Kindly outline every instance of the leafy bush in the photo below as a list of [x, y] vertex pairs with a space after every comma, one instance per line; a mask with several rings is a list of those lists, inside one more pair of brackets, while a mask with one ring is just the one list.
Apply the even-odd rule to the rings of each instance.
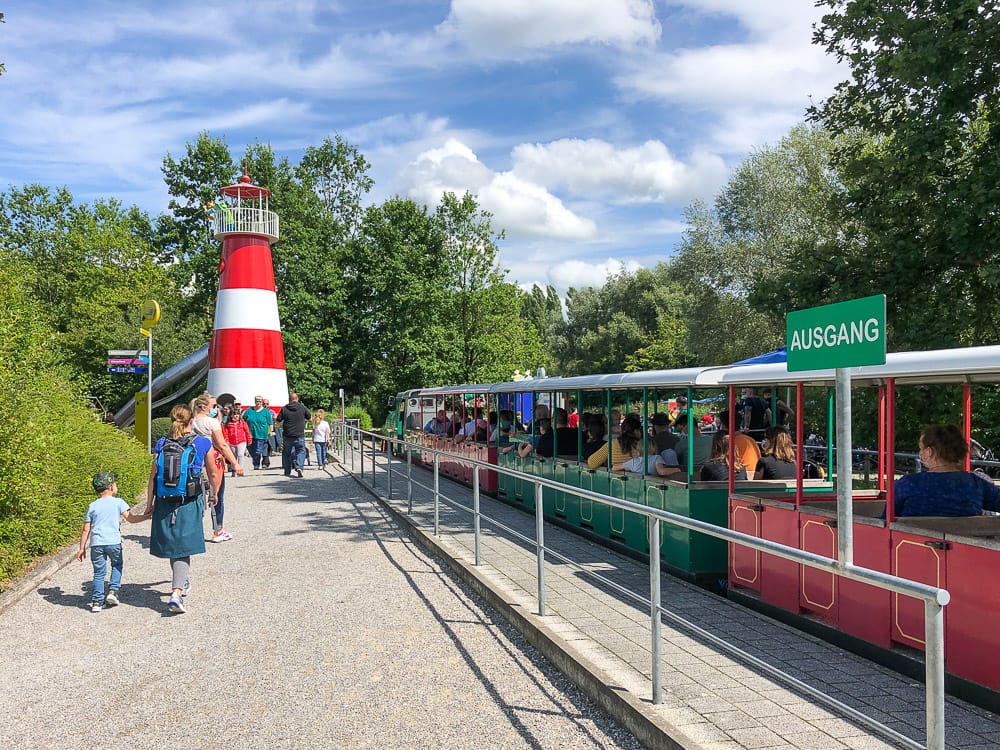
[[159, 438], [164, 437], [168, 434], [171, 423], [170, 417], [157, 417], [152, 420], [151, 429], [151, 438], [154, 445]]
[[20, 291], [16, 274], [4, 273], [0, 279], [0, 399], [5, 406], [5, 419], [0, 421], [0, 591], [27, 569], [36, 558], [51, 553], [80, 534], [84, 512], [95, 496], [89, 482], [97, 471], [110, 470], [119, 475], [119, 496], [131, 503], [146, 486], [150, 460], [144, 448], [122, 432], [94, 417], [84, 398], [53, 359], [53, 335], [36, 303]]
[[373, 422], [371, 417], [361, 406], [347, 406], [345, 409], [345, 419], [358, 419], [360, 428], [364, 430], [371, 430]]

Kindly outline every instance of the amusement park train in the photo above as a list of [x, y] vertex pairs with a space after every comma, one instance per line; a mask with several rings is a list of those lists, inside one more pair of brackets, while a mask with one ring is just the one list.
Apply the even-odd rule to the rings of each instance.
[[[532, 475], [658, 508], [836, 559], [838, 541], [834, 446], [806, 447], [807, 425], [821, 425], [827, 435], [835, 435], [835, 370], [788, 372], [785, 362], [559, 378], [537, 378], [502, 383], [415, 389], [398, 394], [385, 426], [394, 437], [449, 453], [438, 460], [441, 473], [468, 484], [477, 469], [482, 490], [533, 513], [535, 498]], [[902, 473], [919, 469], [914, 445], [897, 454], [896, 413], [919, 400], [924, 423], [958, 423], [967, 441], [973, 438], [973, 404], [989, 402], [1000, 382], [1000, 345], [958, 349], [888, 354], [885, 365], [851, 368], [852, 400], [864, 405], [851, 411], [856, 433], [862, 419], [876, 438], [865, 483], [857, 473], [852, 479], [854, 564], [948, 589], [952, 600], [945, 610], [945, 656], [950, 691], [996, 710], [1000, 701], [1000, 516], [895, 518], [893, 481]], [[611, 461], [596, 470], [578, 459], [584, 441], [579, 432], [556, 431], [554, 458], [526, 455], [511, 446], [532, 436], [511, 431], [491, 440], [490, 429], [461, 441], [422, 430], [439, 411], [460, 412], [462, 422], [503, 410], [521, 414], [515, 423], [529, 422], [537, 404], [579, 412], [637, 413], [646, 425], [680, 395], [690, 407], [715, 401], [715, 411], [737, 403], [743, 387], [771, 392], [771, 419], [777, 419], [779, 394], [794, 415], [788, 425], [796, 443], [797, 477], [791, 480], [701, 481], [695, 464], [694, 429], [679, 438], [689, 442], [679, 473], [664, 477], [612, 470]], [[921, 673], [920, 655], [925, 646], [922, 602], [663, 523], [659, 556], [663, 566], [681, 577], [725, 590], [728, 596], [914, 674]], [[644, 517], [545, 487], [542, 504], [546, 518], [644, 557], [650, 553]], [[522, 471], [517, 478], [462, 463], [465, 457]], [[804, 465], [808, 450], [823, 468], [811, 478]], [[431, 453], [413, 454], [414, 461], [432, 462]], [[928, 387], [935, 390], [930, 410], [925, 406]], [[733, 408], [729, 430], [737, 427]]]

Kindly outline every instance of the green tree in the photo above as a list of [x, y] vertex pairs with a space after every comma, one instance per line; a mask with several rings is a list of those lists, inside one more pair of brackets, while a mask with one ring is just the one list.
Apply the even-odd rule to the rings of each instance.
[[374, 181], [369, 175], [370, 164], [356, 148], [338, 134], [332, 139], [327, 137], [319, 147], [309, 146], [295, 170], [303, 187], [313, 191], [319, 198], [326, 212], [336, 220], [345, 236], [354, 237], [359, 232], [363, 211], [361, 201], [374, 185]]
[[163, 161], [162, 170], [170, 198], [168, 205], [170, 213], [161, 215], [157, 220], [156, 233], [160, 261], [171, 268], [181, 286], [189, 290], [187, 303], [191, 314], [202, 318], [206, 325], [206, 333], [211, 330], [211, 318], [218, 286], [219, 247], [210, 232], [209, 211], [219, 196], [219, 188], [233, 183], [238, 170], [225, 141], [202, 131], [193, 143], [186, 143], [184, 156], [176, 161], [168, 152]]
[[169, 273], [153, 261], [150, 219], [135, 207], [127, 208], [113, 200], [78, 205], [66, 190], [54, 191], [33, 184], [0, 195], [0, 233], [16, 278], [39, 305], [52, 332], [51, 355], [64, 363], [73, 380], [87, 393], [113, 409], [137, 391], [138, 380], [106, 373], [106, 349], [144, 345], [139, 332], [139, 308], [144, 299], [157, 299], [168, 313], [158, 333], [157, 362], [170, 362], [191, 352], [185, 350], [198, 336], [179, 323], [174, 311], [183, 306], [181, 295]]
[[452, 374], [451, 363], [457, 353], [454, 337], [442, 312], [450, 305], [450, 293], [439, 277], [445, 261], [443, 237], [435, 217], [413, 201], [396, 197], [365, 210], [360, 235], [345, 258], [344, 270], [349, 291], [349, 308], [352, 312], [352, 344], [359, 356], [353, 386], [365, 394], [366, 407], [374, 413], [383, 412], [387, 396], [409, 388], [448, 382]]
[[442, 314], [453, 323], [458, 351], [454, 361], [453, 380], [457, 383], [473, 383], [499, 378], [506, 379], [515, 367], [524, 367], [520, 360], [509, 361], [510, 350], [505, 347], [505, 355], [494, 347], [497, 330], [502, 330], [522, 341], [530, 334], [520, 318], [521, 297], [517, 289], [504, 282], [506, 272], [500, 269], [496, 260], [498, 252], [497, 241], [503, 239], [504, 231], [494, 234], [491, 224], [491, 214], [480, 209], [474, 197], [467, 192], [460, 198], [453, 193], [445, 192], [436, 210], [436, 217], [443, 240], [446, 263], [441, 270], [440, 281], [451, 294], [451, 302]]
[[860, 228], [832, 238], [822, 252], [845, 259], [829, 269], [835, 280], [831, 285], [844, 297], [876, 289], [888, 293], [890, 333], [899, 349], [991, 342], [1000, 319], [1000, 226], [997, 207], [1000, 202], [1000, 83], [1000, 14], [995, 3], [973, 0], [930, 1], [821, 0], [829, 10], [817, 27], [813, 40], [850, 67], [851, 78], [839, 84], [830, 98], [812, 109], [809, 115], [838, 136], [861, 131], [868, 137], [839, 141], [833, 157], [846, 191], [838, 211]]
[[[559, 328], [563, 321], [562, 303], [556, 290], [552, 285], [547, 285], [545, 289], [535, 284], [532, 289], [524, 298], [521, 311], [521, 318], [534, 327], [544, 352], [549, 352], [553, 349], [552, 340], [558, 333]], [[535, 363], [535, 367], [540, 364], [551, 370], [554, 362], [546, 355], [542, 361]]]
[[662, 262], [652, 269], [640, 269], [633, 273], [624, 270], [610, 277], [602, 288], [569, 289], [567, 296], [567, 319], [556, 326], [553, 338], [553, 356], [558, 364], [560, 374], [570, 375], [686, 366], [688, 362], [687, 344], [677, 336], [687, 328], [683, 319], [687, 298], [668, 265]]

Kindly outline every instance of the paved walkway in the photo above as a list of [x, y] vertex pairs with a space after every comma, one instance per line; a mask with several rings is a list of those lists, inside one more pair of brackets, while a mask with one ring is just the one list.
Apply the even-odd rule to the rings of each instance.
[[[651, 704], [649, 609], [563, 563], [547, 561], [547, 617], [537, 617], [535, 545], [510, 540], [483, 521], [482, 566], [473, 568], [471, 514], [442, 505], [440, 514], [442, 551], [491, 586], [529, 626], [545, 627], [560, 639], [562, 648], [605, 675], [605, 680], [626, 692], [629, 702], [658, 725], [663, 746], [728, 750], [739, 748], [866, 749], [898, 747], [879, 736], [764, 676], [693, 635], [690, 629], [663, 623], [663, 704]], [[924, 686], [838, 648], [669, 576], [662, 576], [663, 606], [696, 624], [919, 742], [924, 742]], [[588, 542], [577, 535], [546, 525], [546, 545], [621, 585], [648, 598], [648, 566]], [[947, 747], [968, 750], [1000, 748], [1000, 717], [949, 697], [946, 709]], [[405, 463], [396, 463], [391, 509], [430, 533], [433, 528], [431, 473], [415, 468], [412, 475], [425, 486], [415, 489], [413, 514], [406, 515]], [[534, 517], [483, 496], [482, 512], [534, 539]], [[442, 479], [441, 488], [457, 502], [471, 508], [471, 490]], [[383, 453], [378, 455], [375, 492], [384, 497], [387, 493]], [[365, 480], [371, 482], [370, 457], [365, 462]]]
[[171, 616], [164, 613], [169, 587], [169, 564], [148, 555], [148, 524], [123, 525], [125, 569], [121, 606], [98, 613], [86, 611], [91, 564], [71, 561], [13, 605], [0, 606], [0, 640], [6, 656], [0, 663], [0, 748], [334, 748], [639, 748], [638, 741], [601, 711], [437, 559], [419, 547], [390, 514], [348, 476], [307, 469], [305, 479], [287, 479], [274, 469], [229, 482], [226, 525], [235, 538], [194, 558], [188, 614]]

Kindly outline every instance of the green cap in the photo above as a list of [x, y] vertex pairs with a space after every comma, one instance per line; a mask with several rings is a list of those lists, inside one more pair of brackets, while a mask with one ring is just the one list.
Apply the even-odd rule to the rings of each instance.
[[117, 481], [117, 476], [111, 472], [105, 471], [94, 475], [92, 482], [93, 489], [98, 492], [102, 492], [111, 488], [113, 484]]

